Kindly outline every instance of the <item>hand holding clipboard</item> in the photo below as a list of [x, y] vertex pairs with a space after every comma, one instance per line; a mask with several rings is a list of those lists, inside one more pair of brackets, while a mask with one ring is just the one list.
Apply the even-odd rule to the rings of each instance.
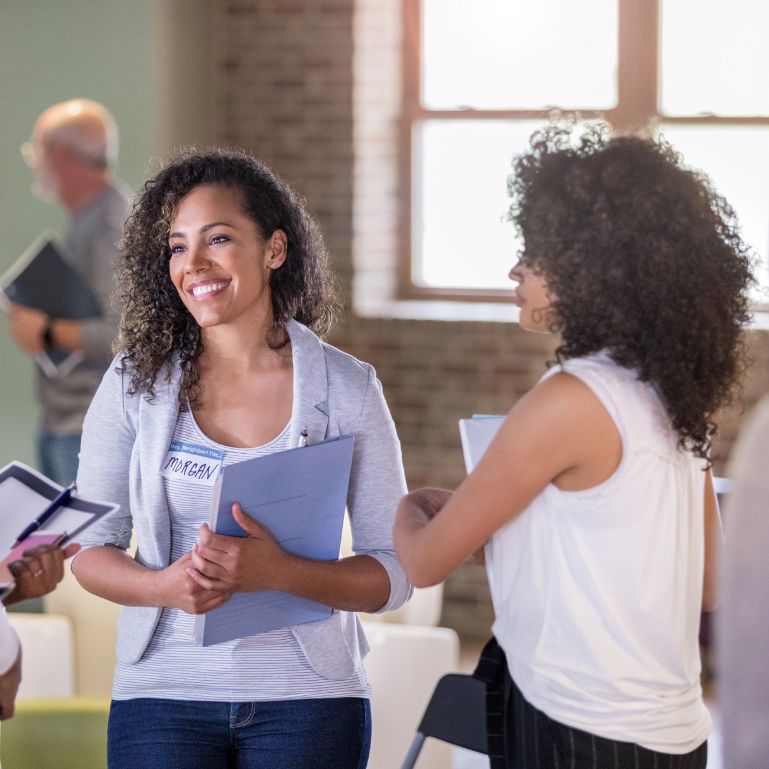
[[[56, 561], [60, 568], [62, 556], [59, 551], [83, 530], [118, 509], [118, 505], [87, 500], [74, 495], [74, 485], [64, 489], [40, 473], [19, 462], [13, 462], [0, 469], [0, 562], [10, 573], [0, 577], [0, 598], [10, 594], [12, 598], [19, 593], [14, 588], [14, 579], [25, 587], [23, 598], [46, 594], [61, 577], [55, 569], [51, 569], [51, 580], [48, 579], [49, 561]], [[64, 556], [74, 554], [76, 546], [66, 547]], [[20, 562], [22, 567], [9, 568]], [[24, 556], [31, 549], [31, 555]]]

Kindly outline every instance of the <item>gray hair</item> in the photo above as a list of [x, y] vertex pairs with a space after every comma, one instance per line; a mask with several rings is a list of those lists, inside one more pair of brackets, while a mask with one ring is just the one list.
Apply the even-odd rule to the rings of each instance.
[[60, 144], [68, 147], [85, 163], [100, 168], [112, 170], [116, 167], [118, 151], [118, 131], [114, 118], [107, 108], [97, 102], [86, 99], [73, 99], [53, 105], [43, 112], [36, 122], [35, 131], [41, 144]]

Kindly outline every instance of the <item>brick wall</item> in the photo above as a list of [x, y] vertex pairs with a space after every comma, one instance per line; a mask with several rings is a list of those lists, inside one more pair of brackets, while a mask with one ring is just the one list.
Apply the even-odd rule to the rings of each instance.
[[341, 284], [349, 289], [352, 279], [351, 243], [353, 164], [352, 78], [353, 0], [214, 0], [215, 63], [214, 90], [217, 95], [216, 132], [220, 143], [245, 148], [266, 162], [307, 199], [310, 208], [322, 224]]
[[[380, 303], [392, 296], [394, 267], [399, 243], [397, 152], [398, 135], [400, 14], [397, 0], [215, 0], [214, 12], [216, 117], [219, 142], [245, 147], [267, 162], [302, 194], [322, 225], [348, 308]], [[513, 324], [445, 321], [425, 321], [363, 317], [348, 309], [331, 342], [376, 366], [400, 434], [409, 485], [457, 486], [464, 475], [456, 425], [458, 418], [477, 412], [505, 412], [541, 375], [554, 343], [546, 337], [527, 334]], [[491, 614], [483, 570], [467, 565], [447, 582], [443, 622], [467, 635], [487, 635]], [[749, 338], [754, 364], [744, 387], [748, 405], [769, 389], [769, 334], [754, 331]], [[742, 418], [739, 407], [727, 410], [717, 447], [719, 473]]]

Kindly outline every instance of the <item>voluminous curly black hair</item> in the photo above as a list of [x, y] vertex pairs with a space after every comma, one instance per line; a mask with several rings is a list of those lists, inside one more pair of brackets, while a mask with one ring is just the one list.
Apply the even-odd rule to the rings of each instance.
[[664, 401], [681, 446], [706, 459], [716, 427], [712, 417], [717, 409], [730, 401], [745, 364], [743, 330], [748, 321], [748, 290], [753, 281], [751, 251], [742, 239], [731, 206], [713, 190], [706, 176], [683, 166], [680, 156], [663, 139], [653, 140], [630, 136], [610, 138], [606, 127], [592, 126], [578, 136], [574, 126], [552, 125], [532, 135], [529, 151], [515, 158], [507, 187], [512, 200], [508, 215], [523, 237], [522, 263], [544, 276], [553, 295], [554, 328], [562, 337], [555, 356], [560, 361], [606, 349], [617, 364], [635, 369], [640, 379], [653, 384]]
[[132, 367], [130, 393], [142, 392], [152, 396], [159, 372], [165, 367], [170, 377], [170, 360], [177, 355], [182, 370], [180, 400], [182, 405], [196, 400], [198, 377], [196, 362], [203, 349], [200, 328], [181, 300], [169, 276], [169, 228], [177, 206], [184, 196], [200, 185], [219, 185], [239, 192], [243, 211], [256, 225], [263, 238], [269, 238], [278, 228], [285, 233], [287, 240], [287, 257], [283, 265], [269, 274], [274, 326], [266, 338], [269, 345], [277, 349], [288, 342], [282, 326], [292, 317], [322, 335], [330, 330], [338, 304], [337, 295], [328, 264], [328, 256], [319, 227], [306, 210], [304, 203], [274, 172], [244, 151], [214, 149], [203, 152], [185, 151], [145, 184], [137, 198], [125, 226], [121, 250], [118, 297], [123, 307], [120, 328], [115, 348]]

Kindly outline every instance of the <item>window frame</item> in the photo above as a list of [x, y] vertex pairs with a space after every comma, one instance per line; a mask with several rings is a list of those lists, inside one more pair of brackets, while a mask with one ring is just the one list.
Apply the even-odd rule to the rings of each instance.
[[[415, 128], [422, 122], [429, 120], [547, 120], [553, 109], [505, 110], [456, 109], [449, 110], [427, 109], [421, 104], [422, 60], [422, 14], [423, 0], [403, 0], [403, 63], [401, 149], [401, 244], [397, 280], [397, 298], [405, 300], [427, 300], [493, 302], [509, 299], [509, 292], [501, 289], [485, 289], [450, 287], [431, 287], [418, 285], [412, 281], [414, 207], [413, 193], [416, 176], [414, 145]], [[699, 125], [769, 125], [769, 117], [697, 115], [685, 116], [667, 116], [659, 111], [659, 77], [660, 61], [659, 38], [660, 0], [618, 0], [618, 93], [616, 107], [606, 110], [563, 110], [565, 116], [576, 115], [585, 120], [600, 119], [609, 123], [616, 132], [644, 129], [656, 123]]]

